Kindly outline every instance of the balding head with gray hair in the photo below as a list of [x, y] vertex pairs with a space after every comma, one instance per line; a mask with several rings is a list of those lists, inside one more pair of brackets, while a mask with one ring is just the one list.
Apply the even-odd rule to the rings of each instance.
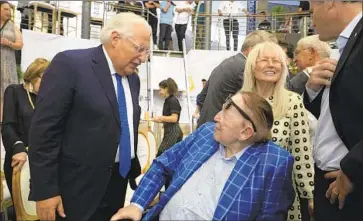
[[131, 37], [133, 35], [135, 26], [142, 25], [144, 25], [150, 32], [151, 34], [151, 28], [147, 21], [142, 17], [131, 12], [126, 12], [124, 13], [120, 13], [114, 16], [107, 21], [105, 25], [102, 29], [101, 31], [101, 35], [100, 39], [102, 44], [109, 42], [111, 35], [112, 32], [117, 32], [122, 35], [127, 37]]
[[252, 49], [255, 45], [268, 41], [269, 41], [273, 42], [277, 44], [278, 42], [277, 37], [274, 35], [266, 31], [261, 30], [257, 30], [253, 32], [252, 32], [246, 36], [246, 38], [242, 46], [241, 51], [245, 56], [248, 56], [248, 54]]
[[320, 40], [319, 37], [319, 35], [312, 35], [303, 38], [298, 41], [297, 46], [308, 49], [306, 48], [311, 48], [315, 49], [318, 54], [320, 58], [320, 59], [329, 58], [330, 56], [331, 49], [328, 43]]

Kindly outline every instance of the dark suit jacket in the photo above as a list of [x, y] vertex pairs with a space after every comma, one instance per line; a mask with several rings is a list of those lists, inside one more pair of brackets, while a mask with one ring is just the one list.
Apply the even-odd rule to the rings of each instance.
[[243, 76], [245, 65], [246, 59], [242, 53], [238, 53], [238, 54], [226, 59], [219, 65], [213, 70], [205, 88], [202, 91], [198, 97], [197, 104], [201, 107], [201, 112], [200, 117], [198, 121], [198, 127], [207, 122], [212, 121], [217, 113], [221, 110], [224, 103], [226, 99], [230, 94], [234, 94], [242, 88], [243, 82]]
[[[362, 126], [363, 128], [363, 100], [362, 96], [363, 80], [363, 65], [362, 61], [363, 55], [363, 49], [362, 18], [352, 33], [350, 38], [345, 47], [337, 66], [335, 73], [333, 77], [329, 95], [330, 109], [335, 128], [339, 136], [349, 150], [349, 152], [341, 162], [341, 169], [355, 184], [362, 183], [363, 161]], [[309, 100], [308, 95], [304, 96], [304, 102], [307, 109], [318, 118], [320, 113], [321, 102], [323, 91], [311, 102]]]
[[[66, 215], [68, 220], [88, 220], [98, 207], [105, 192], [111, 173], [120, 139], [120, 121], [115, 91], [107, 61], [102, 50], [102, 46], [94, 48], [61, 52], [54, 57], [49, 67], [44, 74], [39, 92], [30, 130], [30, 143], [29, 152], [31, 179], [31, 188], [30, 199], [36, 201], [43, 200], [54, 196], [61, 195]], [[140, 88], [140, 81], [138, 76], [135, 74], [128, 77], [133, 103], [134, 114], [133, 118], [135, 142], [135, 157], [138, 137], [138, 128], [140, 117], [140, 108], [138, 100]], [[139, 175], [141, 170], [137, 157], [132, 162], [129, 177], [133, 179]]]

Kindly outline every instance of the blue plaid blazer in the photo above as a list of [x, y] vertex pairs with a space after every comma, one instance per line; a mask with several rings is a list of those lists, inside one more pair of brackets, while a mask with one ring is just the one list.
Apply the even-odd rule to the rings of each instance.
[[[294, 160], [292, 156], [282, 148], [272, 142], [268, 142], [263, 144], [257, 144], [248, 148], [244, 154], [238, 160], [233, 170], [224, 187], [214, 214], [213, 220], [232, 220], [249, 221], [253, 220], [264, 221], [285, 221], [288, 210], [293, 202], [295, 194], [293, 189], [292, 172]], [[219, 143], [214, 140], [213, 136], [215, 125], [214, 123], [206, 123], [180, 143], [176, 144], [171, 148], [165, 152], [153, 162], [152, 166], [144, 176], [131, 201], [145, 208], [149, 205], [164, 184], [164, 177], [169, 175], [173, 177], [169, 187], [161, 197], [158, 203], [145, 215], [143, 220], [150, 220], [157, 216], [172, 197], [200, 166], [210, 158], [219, 149]]]

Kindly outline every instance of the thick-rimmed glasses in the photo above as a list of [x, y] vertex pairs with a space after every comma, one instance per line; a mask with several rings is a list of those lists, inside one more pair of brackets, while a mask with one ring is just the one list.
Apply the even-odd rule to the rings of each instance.
[[229, 95], [226, 100], [223, 106], [223, 109], [226, 110], [232, 105], [236, 108], [241, 115], [247, 120], [250, 121], [255, 132], [257, 132], [257, 131], [256, 127], [254, 123], [248, 115], [232, 100], [232, 95]]

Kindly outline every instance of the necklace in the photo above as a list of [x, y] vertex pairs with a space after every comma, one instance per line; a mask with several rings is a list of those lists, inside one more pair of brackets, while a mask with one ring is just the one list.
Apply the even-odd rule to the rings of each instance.
[[30, 95], [28, 88], [26, 91], [27, 91], [27, 94], [29, 102], [32, 107], [33, 111], [35, 107]]

